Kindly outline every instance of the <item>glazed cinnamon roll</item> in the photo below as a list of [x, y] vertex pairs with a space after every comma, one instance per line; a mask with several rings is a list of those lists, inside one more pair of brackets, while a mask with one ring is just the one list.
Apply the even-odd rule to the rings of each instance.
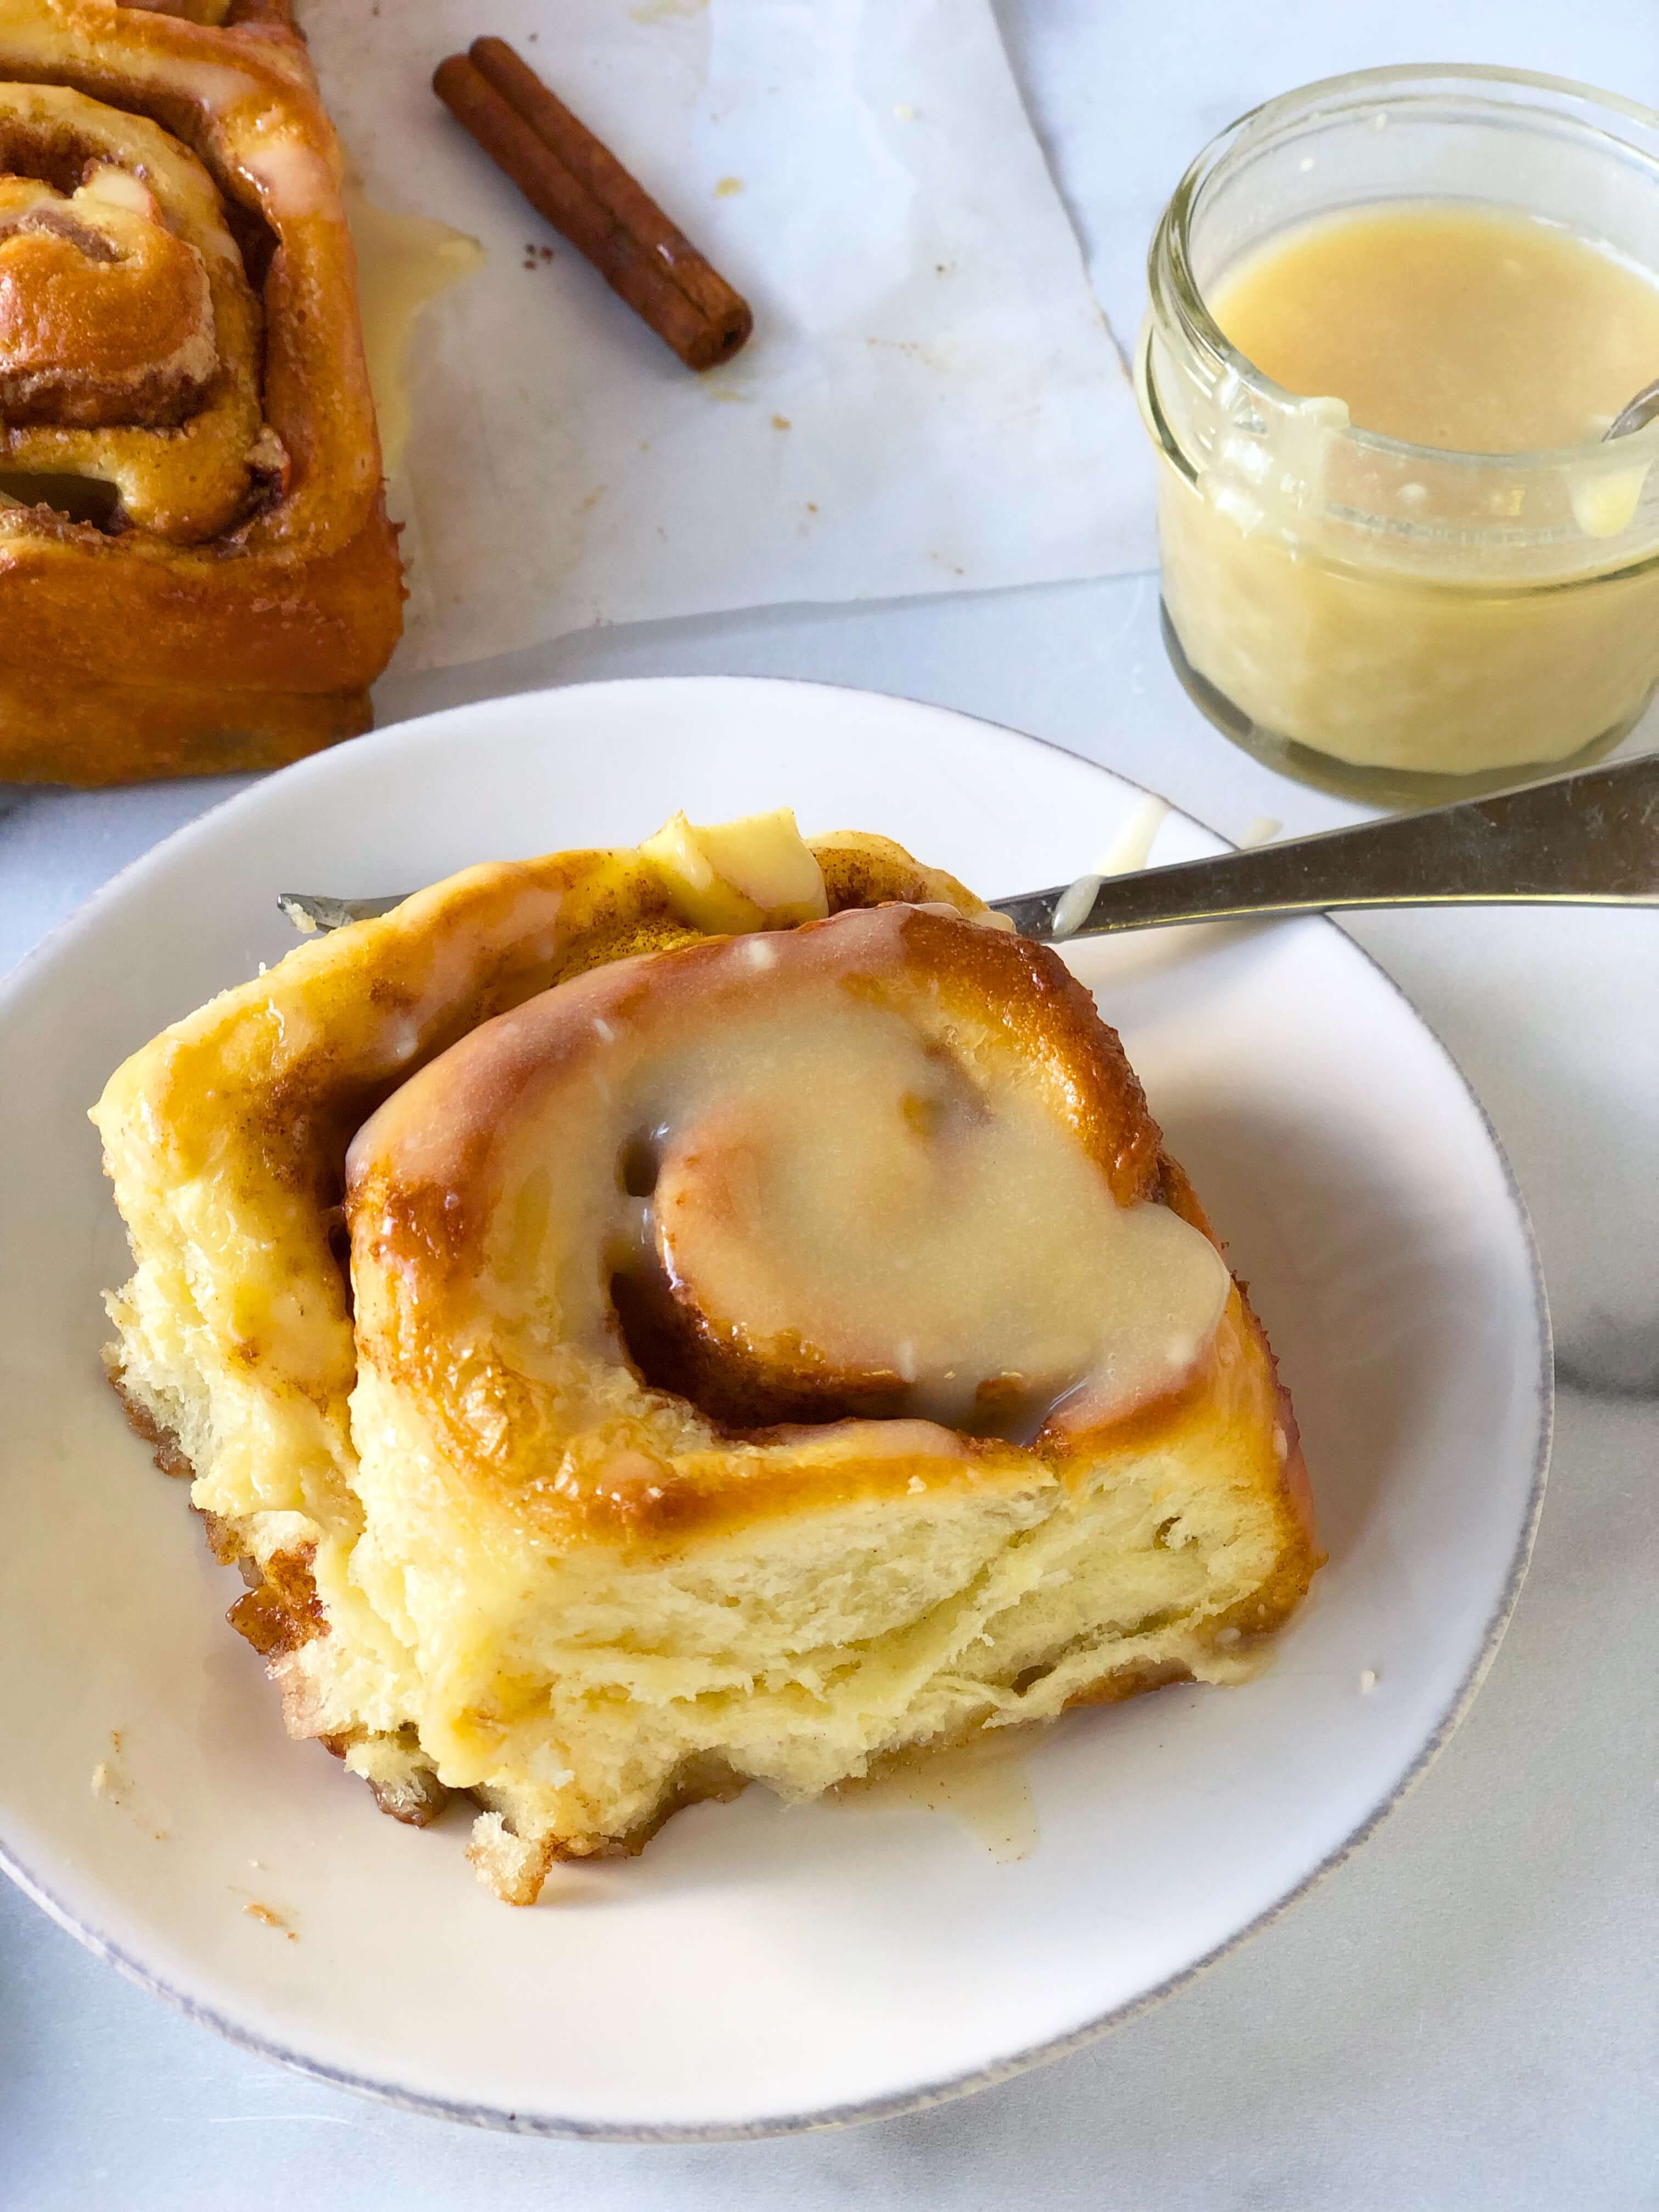
[[529, 1903], [556, 1859], [633, 1850], [682, 1802], [761, 1781], [789, 1798], [817, 1795], [884, 1760], [1178, 1680], [1234, 1680], [1302, 1597], [1319, 1559], [1293, 1417], [1266, 1341], [1109, 1030], [1055, 955], [1009, 934], [964, 888], [878, 838], [799, 839], [787, 817], [701, 833], [680, 821], [642, 848], [477, 870], [308, 947], [169, 1031], [117, 1072], [94, 1115], [138, 1266], [112, 1310], [112, 1371], [131, 1411], [254, 1584], [231, 1617], [266, 1655], [291, 1732], [325, 1741], [401, 1819], [423, 1820], [455, 1790], [478, 1807], [471, 1856], [501, 1896]]
[[401, 631], [402, 585], [357, 319], [355, 261], [341, 198], [342, 161], [301, 40], [279, 0], [216, 0], [143, 9], [109, 0], [0, 0], [0, 778], [85, 783], [276, 764], [368, 726], [368, 689]]

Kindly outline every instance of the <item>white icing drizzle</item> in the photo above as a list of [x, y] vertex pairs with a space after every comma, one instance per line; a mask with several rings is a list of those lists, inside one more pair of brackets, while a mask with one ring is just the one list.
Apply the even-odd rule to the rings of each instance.
[[1143, 793], [1132, 813], [1095, 870], [1075, 879], [1057, 902], [1049, 935], [1055, 944], [1069, 939], [1086, 922], [1103, 880], [1145, 867], [1162, 823], [1170, 811], [1168, 803], [1152, 793]]
[[750, 938], [708, 948], [695, 963], [624, 962], [574, 981], [482, 1029], [403, 1088], [353, 1145], [353, 1180], [383, 1165], [403, 1182], [444, 1182], [481, 1136], [489, 1152], [465, 1173], [498, 1194], [484, 1268], [490, 1303], [500, 1315], [560, 1313], [559, 1333], [591, 1353], [621, 1351], [610, 1297], [613, 1276], [650, 1280], [763, 1365], [891, 1384], [896, 1415], [1027, 1440], [1047, 1423], [1067, 1431], [1097, 1425], [1180, 1386], [1206, 1348], [1230, 1293], [1228, 1270], [1206, 1238], [1160, 1203], [1122, 1205], [1062, 1113], [1036, 1060], [1018, 1050], [957, 1051], [960, 1032], [922, 977], [886, 1002], [867, 979], [902, 975], [908, 908], [889, 907], [769, 937], [775, 961], [757, 971]]

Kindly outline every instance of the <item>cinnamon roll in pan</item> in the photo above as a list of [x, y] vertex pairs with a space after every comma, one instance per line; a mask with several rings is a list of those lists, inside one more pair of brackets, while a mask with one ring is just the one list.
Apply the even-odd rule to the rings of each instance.
[[358, 323], [355, 259], [341, 197], [342, 160], [301, 41], [281, 0], [204, 0], [168, 9], [113, 5], [113, 0], [0, 0], [0, 778], [86, 783], [276, 765], [369, 725], [368, 688], [401, 632], [403, 589]]
[[476, 1801], [473, 1863], [503, 1899], [531, 1903], [556, 1859], [635, 1850], [678, 1805], [760, 1780], [786, 1797], [812, 1796], [889, 1759], [1181, 1680], [1239, 1680], [1304, 1595], [1319, 1558], [1293, 1416], [1264, 1337], [1111, 1032], [1055, 954], [1010, 935], [966, 889], [881, 839], [849, 834], [804, 845], [783, 816], [700, 833], [680, 820], [643, 847], [476, 869], [313, 945], [170, 1030], [117, 1071], [95, 1112], [137, 1270], [112, 1303], [111, 1370], [131, 1414], [253, 1585], [230, 1617], [264, 1654], [291, 1733], [326, 1742], [398, 1818], [422, 1823], [457, 1790]]

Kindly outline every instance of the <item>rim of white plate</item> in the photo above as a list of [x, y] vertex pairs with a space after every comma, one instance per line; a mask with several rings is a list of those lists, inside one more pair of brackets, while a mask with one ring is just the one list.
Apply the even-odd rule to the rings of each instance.
[[[1525, 1515], [1508, 1570], [1474, 1656], [1439, 1720], [1407, 1769], [1349, 1833], [1290, 1890], [1206, 1953], [1150, 1989], [1077, 2027], [946, 2081], [836, 2106], [758, 2120], [653, 2125], [593, 2121], [442, 2098], [313, 2058], [255, 2030], [174, 1986], [68, 1906], [0, 1840], [0, 1869], [59, 1926], [127, 1978], [236, 2045], [310, 2078], [406, 2111], [501, 2131], [552, 2138], [662, 2144], [764, 2139], [896, 2118], [945, 2104], [1075, 2052], [1145, 2014], [1206, 1972], [1275, 1922], [1367, 1841], [1432, 1765], [1466, 1714], [1492, 1664], [1519, 1596], [1536, 1537], [1547, 1480], [1554, 1421], [1553, 1329], [1534, 1232], [1524, 1198], [1492, 1120], [1449, 1050], [1405, 991], [1364, 947], [1341, 930], [1336, 932], [1411, 1014], [1468, 1098], [1497, 1160], [1528, 1262], [1537, 1336], [1536, 1438]], [[722, 676], [627, 678], [501, 695], [411, 719], [349, 742], [352, 757], [407, 743], [410, 735], [540, 696], [625, 689], [657, 693], [689, 685], [792, 693], [805, 690], [900, 704], [923, 718], [969, 722], [1018, 746], [1037, 744], [1168, 806], [1170, 814], [1226, 848], [1229, 841], [1131, 778], [1056, 744], [985, 718], [899, 696], [792, 678]], [[104, 912], [149, 872], [159, 872], [196, 842], [208, 842], [223, 817], [257, 808], [271, 783], [325, 773], [338, 749], [326, 749], [220, 801], [130, 862], [45, 936], [0, 984], [0, 1025], [12, 1000], [70, 944], [96, 930]]]

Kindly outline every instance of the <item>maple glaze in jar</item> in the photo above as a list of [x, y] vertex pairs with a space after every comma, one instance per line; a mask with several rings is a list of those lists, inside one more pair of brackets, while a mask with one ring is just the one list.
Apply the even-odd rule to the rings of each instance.
[[1138, 362], [1141, 405], [1159, 453], [1159, 523], [1166, 634], [1178, 672], [1204, 709], [1240, 742], [1291, 774], [1385, 803], [1426, 803], [1607, 750], [1639, 716], [1659, 677], [1659, 425], [1604, 445], [1607, 424], [1659, 366], [1659, 118], [1583, 88], [1500, 70], [1376, 70], [1294, 93], [1245, 118], [1199, 157], [1166, 212], [1152, 252], [1152, 302]]

